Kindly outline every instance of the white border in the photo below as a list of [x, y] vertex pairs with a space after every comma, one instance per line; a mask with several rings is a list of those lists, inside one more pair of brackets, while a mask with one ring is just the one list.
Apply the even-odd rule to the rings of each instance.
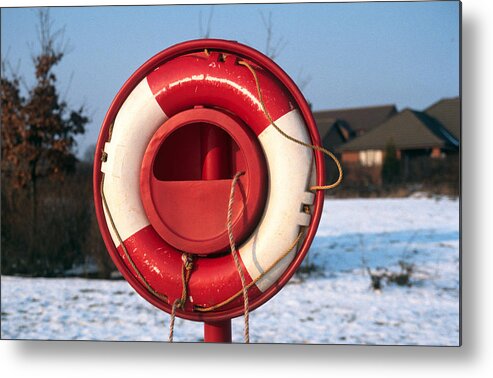
[[[180, 344], [170, 345], [147, 343], [42, 342], [0, 342], [0, 364], [3, 377], [97, 377], [101, 376], [132, 377], [144, 375], [149, 377], [176, 376], [253, 377], [285, 375], [307, 377], [400, 377], [485, 377], [493, 371], [492, 345], [493, 341], [493, 272], [493, 251], [491, 245], [491, 230], [493, 224], [491, 150], [493, 135], [491, 108], [493, 81], [493, 25], [490, 1], [463, 0], [463, 136], [462, 140], [463, 162], [463, 180], [462, 215], [464, 344], [462, 348], [408, 347], [374, 347], [265, 345], [245, 346]], [[10, 3], [20, 4], [16, 1], [2, 1], [0, 5]], [[78, 3], [70, 1], [62, 4], [73, 5]], [[21, 4], [40, 3], [22, 1]]]

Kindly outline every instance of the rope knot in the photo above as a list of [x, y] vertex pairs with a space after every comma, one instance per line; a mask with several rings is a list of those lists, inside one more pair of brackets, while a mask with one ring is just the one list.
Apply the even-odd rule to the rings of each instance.
[[192, 255], [185, 253], [183, 253], [182, 256], [182, 260], [186, 271], [191, 271], [193, 268], [193, 259]]
[[173, 306], [175, 308], [181, 309], [183, 308], [185, 304], [185, 300], [181, 299], [183, 298], [178, 298], [174, 301]]

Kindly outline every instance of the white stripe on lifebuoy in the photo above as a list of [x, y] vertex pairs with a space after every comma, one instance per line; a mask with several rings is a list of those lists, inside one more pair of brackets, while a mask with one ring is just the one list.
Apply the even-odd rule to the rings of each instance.
[[[140, 196], [140, 171], [144, 152], [152, 136], [162, 123], [168, 118], [156, 101], [150, 89], [146, 78], [138, 84], [125, 101], [116, 116], [110, 142], [105, 144], [105, 151], [108, 155], [107, 161], [102, 163], [101, 171], [105, 173], [104, 190], [110, 211], [116, 227], [123, 241], [150, 224], [143, 207]], [[116, 248], [120, 245], [117, 237], [112, 227], [108, 227]], [[109, 219], [105, 211], [106, 221], [110, 224]]]
[[[296, 238], [299, 232], [299, 226], [308, 226], [311, 217], [302, 211], [302, 204], [312, 205], [315, 195], [306, 191], [311, 174], [310, 170], [312, 155], [312, 150], [286, 139], [271, 125], [264, 130], [259, 136], [259, 140], [264, 150], [269, 174], [269, 189], [264, 213], [256, 230], [240, 249], [240, 256], [251, 278], [255, 280], [273, 264], [278, 257], [286, 251]], [[310, 142], [308, 131], [298, 110], [293, 110], [275, 121], [276, 125], [290, 136], [306, 143]], [[294, 258], [296, 251], [296, 246], [291, 253], [255, 284], [262, 291], [268, 289], [282, 274]]]
[[[311, 161], [313, 154], [311, 150], [284, 138], [271, 124], [258, 137], [265, 154], [269, 176], [269, 189], [265, 209], [258, 226], [249, 238], [239, 249], [240, 256], [250, 276], [254, 280], [271, 267], [280, 255], [284, 253], [297, 237], [301, 226], [308, 226], [311, 217], [302, 211], [303, 204], [312, 205], [314, 198], [313, 193], [307, 192], [308, 183], [312, 180]], [[113, 220], [123, 242], [150, 224], [143, 207], [140, 195], [140, 172], [142, 161], [146, 148], [154, 133], [168, 117], [157, 103], [145, 79], [138, 84], [125, 101], [116, 117], [110, 142], [106, 143], [105, 151], [108, 155], [108, 160], [102, 164], [102, 170], [105, 174], [104, 189]], [[286, 133], [303, 142], [310, 143], [309, 133], [299, 111], [295, 109], [274, 121]], [[296, 246], [289, 255], [256, 283], [261, 292], [267, 290], [282, 274], [293, 259], [297, 250]], [[113, 229], [109, 227], [113, 241], [118, 248], [120, 243]], [[110, 223], [105, 211], [106, 222]]]

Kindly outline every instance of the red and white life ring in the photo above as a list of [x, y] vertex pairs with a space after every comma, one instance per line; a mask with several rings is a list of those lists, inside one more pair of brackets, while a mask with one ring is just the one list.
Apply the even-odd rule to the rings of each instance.
[[[296, 86], [280, 68], [260, 53], [244, 45], [223, 40], [198, 40], [180, 44], [162, 52], [143, 65], [126, 83], [115, 99], [104, 121], [96, 150], [94, 180], [96, 211], [105, 243], [117, 267], [133, 287], [151, 303], [169, 312], [170, 306], [182, 293], [182, 251], [196, 253], [194, 268], [189, 280], [187, 303], [176, 315], [193, 320], [219, 320], [240, 315], [243, 310], [241, 297], [216, 311], [205, 313], [194, 311], [197, 306], [206, 307], [220, 303], [240, 291], [242, 287], [237, 270], [228, 249], [226, 229], [219, 231], [218, 216], [208, 217], [216, 206], [222, 207], [219, 213], [225, 224], [225, 211], [233, 171], [241, 169], [247, 173], [239, 180], [243, 188], [237, 194], [233, 232], [240, 243], [238, 250], [247, 284], [261, 277], [248, 291], [252, 310], [273, 296], [292, 275], [301, 262], [312, 240], [321, 215], [323, 196], [309, 191], [309, 186], [324, 184], [323, 159], [319, 153], [286, 139], [269, 123], [258, 97], [255, 78], [239, 61], [246, 61], [256, 70], [265, 105], [276, 125], [290, 136], [309, 144], [319, 144], [318, 132], [306, 102]], [[231, 166], [225, 176], [204, 183], [193, 169], [182, 169], [194, 165], [186, 162], [198, 153], [197, 128], [204, 125], [219, 127], [223, 135], [232, 139]], [[123, 241], [133, 262], [150, 286], [167, 297], [167, 302], [150, 294], [131, 266], [122, 249], [119, 238]], [[308, 228], [303, 242], [266, 274], [264, 273], [294, 241], [302, 226]], [[166, 218], [168, 214], [172, 217], [185, 201], [188, 209], [170, 225]], [[112, 220], [101, 204], [101, 172], [105, 177], [103, 188]], [[191, 144], [190, 149], [182, 153], [177, 146]], [[307, 205], [311, 207], [311, 215], [302, 210]], [[177, 167], [170, 165], [174, 156]], [[100, 162], [103, 153], [106, 161]]]

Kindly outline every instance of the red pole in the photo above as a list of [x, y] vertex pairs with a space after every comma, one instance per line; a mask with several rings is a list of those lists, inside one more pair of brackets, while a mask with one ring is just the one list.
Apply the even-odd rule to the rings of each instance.
[[202, 180], [217, 180], [231, 178], [231, 140], [228, 134], [227, 134], [216, 126], [205, 124], [202, 128], [201, 133], [202, 167]]
[[[203, 125], [201, 132], [202, 168], [202, 180], [214, 180], [230, 178], [231, 174], [231, 145], [229, 136], [217, 127], [210, 125]], [[204, 342], [213, 343], [231, 343], [232, 339], [231, 334], [232, 331], [231, 320], [227, 320], [214, 322], [204, 322]]]
[[204, 342], [211, 343], [231, 343], [232, 339], [232, 334], [231, 319], [215, 322], [204, 322]]

